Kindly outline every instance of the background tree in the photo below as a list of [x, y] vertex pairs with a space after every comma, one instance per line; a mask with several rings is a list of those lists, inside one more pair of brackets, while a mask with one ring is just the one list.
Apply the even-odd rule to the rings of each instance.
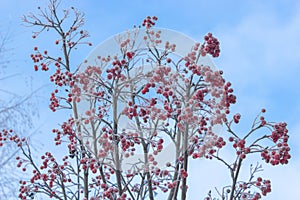
[[[21, 135], [26, 136], [29, 130], [32, 130], [33, 126], [32, 118], [36, 114], [35, 109], [33, 97], [33, 93], [29, 95], [18, 94], [13, 91], [8, 89], [4, 86], [12, 83], [16, 77], [20, 78], [20, 77], [24, 78], [21, 74], [15, 73], [11, 73], [7, 66], [11, 67], [14, 65], [13, 48], [11, 44], [12, 40], [11, 32], [9, 30], [5, 30], [1, 26], [0, 35], [0, 81], [2, 86], [0, 89], [0, 125], [1, 129], [8, 129], [12, 128], [17, 131]], [[10, 143], [6, 143], [1, 149], [0, 154], [1, 159], [0, 164], [0, 196], [7, 199], [16, 197], [18, 191], [17, 187], [20, 179], [23, 175], [18, 171], [12, 169], [17, 165], [15, 158], [20, 152], [20, 149], [16, 149], [14, 145]], [[0, 142], [1, 147], [4, 142]]]
[[[239, 122], [240, 114], [234, 115], [232, 120], [227, 116], [230, 112], [230, 105], [236, 102], [231, 84], [222, 77], [223, 72], [214, 70], [209, 67], [198, 63], [199, 59], [210, 54], [216, 58], [220, 53], [218, 40], [211, 34], [205, 35], [203, 44], [195, 43], [190, 53], [183, 57], [177, 57], [172, 54], [176, 49], [176, 44], [160, 40], [162, 32], [152, 28], [158, 18], [149, 16], [143, 21], [144, 30], [137, 28], [117, 38], [121, 52], [117, 55], [99, 56], [97, 65], [72, 69], [70, 64], [72, 52], [81, 44], [91, 44], [83, 41], [88, 35], [82, 28], [84, 15], [73, 8], [59, 13], [58, 8], [59, 2], [52, 0], [47, 10], [40, 9], [40, 15], [31, 14], [23, 19], [26, 23], [41, 29], [33, 34], [34, 39], [45, 30], [53, 30], [59, 35], [55, 43], [62, 51], [62, 55], [57, 57], [52, 56], [36, 47], [31, 57], [35, 64], [33, 69], [47, 71], [54, 65], [54, 73], [50, 78], [56, 87], [51, 96], [50, 108], [54, 111], [64, 108], [73, 110], [73, 116], [61, 125], [61, 129], [54, 129], [56, 145], [66, 142], [68, 153], [60, 163], [50, 151], [41, 157], [42, 161], [41, 165], [33, 159], [28, 142], [9, 131], [3, 131], [2, 135], [16, 142], [24, 154], [23, 158], [18, 157], [20, 167], [25, 171], [29, 167], [33, 167], [33, 175], [29, 181], [21, 181], [20, 198], [25, 199], [39, 193], [59, 199], [142, 199], [154, 199], [157, 191], [169, 192], [169, 199], [186, 199], [189, 158], [214, 158], [222, 162], [230, 171], [232, 183], [220, 192], [220, 199], [257, 199], [270, 192], [270, 181], [259, 178], [254, 182], [253, 177], [260, 167], [254, 167], [249, 180], [243, 182], [238, 179], [242, 163], [248, 154], [260, 153], [264, 160], [274, 165], [285, 164], [290, 157], [287, 143], [288, 137], [285, 123], [269, 123], [262, 117], [256, 118], [250, 131], [244, 137], [233, 131], [232, 124]], [[226, 143], [223, 138], [214, 133], [213, 127], [218, 124], [224, 124], [228, 129], [228, 140], [234, 143], [235, 159], [231, 162], [220, 157], [219, 151]], [[162, 167], [158, 167], [154, 156], [164, 149], [164, 135], [172, 142], [176, 149], [176, 158], [168, 162]], [[136, 152], [143, 152], [144, 158], [133, 163], [130, 170], [121, 170], [125, 158], [132, 156]], [[270, 132], [249, 142], [249, 138], [256, 130], [267, 127]], [[136, 37], [143, 36], [146, 49], [136, 49]], [[131, 129], [120, 127], [123, 118], [131, 120]], [[88, 103], [83, 113], [79, 112], [79, 106], [83, 102]], [[265, 146], [264, 140], [272, 142], [272, 146]], [[123, 109], [117, 109], [121, 103], [127, 106]], [[161, 44], [165, 44], [163, 50], [157, 47]], [[75, 19], [67, 21], [71, 14]], [[207, 198], [212, 198], [210, 193]]]

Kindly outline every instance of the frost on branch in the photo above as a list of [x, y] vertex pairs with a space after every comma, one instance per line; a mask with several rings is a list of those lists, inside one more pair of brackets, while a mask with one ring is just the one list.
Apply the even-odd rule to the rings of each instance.
[[[286, 123], [275, 123], [266, 121], [263, 115], [267, 110], [262, 109], [261, 113], [256, 117], [248, 133], [244, 134], [236, 134], [231, 123], [240, 123], [241, 115], [236, 113], [231, 121], [226, 121], [225, 124], [228, 130], [229, 135], [228, 140], [232, 145], [233, 151], [235, 152], [235, 156], [234, 160], [231, 160], [223, 158], [220, 149], [216, 149], [210, 152], [210, 156], [209, 158], [218, 160], [228, 168], [233, 184], [223, 187], [221, 191], [217, 191], [221, 199], [231, 200], [235, 199], [250, 200], [257, 200], [271, 192], [271, 180], [264, 180], [256, 174], [263, 170], [261, 164], [257, 164], [256, 166], [250, 165], [250, 175], [248, 180], [241, 180], [239, 177], [243, 161], [249, 156], [256, 154], [260, 155], [262, 160], [274, 166], [281, 164], [281, 165], [288, 164], [288, 162], [291, 157], [288, 142], [289, 137]], [[213, 195], [209, 193], [207, 200], [213, 199]], [[265, 134], [261, 134], [262, 131]], [[253, 135], [255, 136], [253, 140]]]
[[53, 31], [57, 37], [52, 44], [58, 45], [61, 52], [61, 56], [53, 56], [46, 50], [41, 50], [40, 47], [34, 46], [34, 52], [30, 56], [34, 64], [34, 70], [36, 71], [40, 70], [45, 71], [49, 70], [54, 72], [52, 76], [50, 76], [50, 81], [55, 84], [56, 88], [51, 94], [50, 101], [50, 109], [53, 111], [63, 108], [72, 108], [72, 97], [70, 93], [66, 94], [70, 86], [74, 85], [73, 78], [73, 74], [77, 69], [71, 69], [71, 65], [75, 65], [71, 58], [73, 51], [78, 49], [79, 46], [84, 45], [92, 46], [92, 44], [85, 39], [89, 37], [89, 33], [83, 29], [84, 21], [84, 14], [73, 7], [60, 11], [58, 8], [62, 2], [58, 0], [49, 0], [49, 6], [45, 9], [38, 7], [38, 14], [31, 13], [28, 15], [23, 16], [23, 21], [25, 25], [38, 28], [38, 30], [33, 32], [33, 38], [35, 39], [46, 31]]
[[[150, 199], [153, 198], [156, 190], [170, 193], [170, 198], [177, 196], [180, 188], [187, 190], [186, 180], [188, 176], [187, 166], [189, 157], [201, 158], [215, 146], [222, 147], [226, 143], [214, 133], [213, 126], [224, 123], [231, 104], [235, 103], [235, 97], [229, 83], [222, 77], [222, 71], [214, 70], [211, 66], [203, 64], [203, 48], [206, 44], [195, 43], [188, 47], [185, 55], [176, 55], [176, 45], [169, 41], [164, 41], [164, 31], [148, 27], [144, 29], [137, 28], [126, 32], [115, 38], [119, 46], [120, 51], [112, 55], [107, 54], [91, 57], [74, 77], [75, 82], [71, 89], [74, 100], [77, 101], [82, 114], [75, 123], [80, 123], [79, 138], [98, 163], [96, 168], [108, 166], [115, 176], [101, 177], [108, 182], [116, 181], [119, 194], [121, 196], [120, 190], [130, 190], [129, 186], [122, 183], [122, 177], [135, 184], [132, 190], [131, 197], [144, 199], [148, 194]], [[174, 157], [168, 157], [164, 162], [156, 159], [169, 145], [173, 147]], [[82, 158], [84, 163], [90, 159]], [[81, 151], [79, 145], [76, 151]], [[145, 194], [140, 193], [144, 188]]]
[[[263, 157], [267, 162], [285, 164], [289, 158], [285, 124], [276, 125], [269, 123], [262, 118], [255, 121], [250, 132], [244, 136], [237, 135], [231, 128], [232, 122], [239, 123], [240, 115], [235, 115], [233, 120], [229, 120], [230, 106], [237, 101], [230, 83], [224, 79], [221, 71], [214, 69], [208, 56], [216, 57], [220, 54], [219, 41], [211, 34], [207, 34], [202, 44], [180, 36], [184, 42], [176, 38], [171, 40], [168, 34], [175, 32], [154, 28], [157, 17], [147, 17], [142, 24], [145, 28], [135, 28], [113, 38], [115, 43], [106, 43], [78, 68], [72, 69], [70, 63], [71, 53], [67, 53], [80, 43], [69, 43], [67, 32], [63, 31], [63, 22], [69, 15], [63, 15], [61, 23], [51, 16], [56, 15], [57, 1], [50, 1], [50, 15], [46, 14], [41, 17], [50, 16], [51, 26], [34, 17], [29, 18], [37, 20], [37, 23], [24, 19], [31, 25], [55, 30], [60, 37], [56, 44], [62, 43], [62, 54], [59, 58], [50, 57], [48, 52], [40, 53], [37, 47], [33, 49], [38, 53], [31, 56], [35, 64], [44, 59], [51, 61], [41, 64], [42, 69], [47, 70], [54, 63], [56, 72], [50, 78], [56, 88], [52, 95], [50, 108], [54, 111], [60, 108], [70, 108], [73, 112], [72, 116], [57, 129], [53, 129], [55, 145], [66, 145], [68, 154], [59, 160], [50, 151], [41, 156], [41, 164], [37, 164], [32, 158], [29, 147], [23, 151], [25, 157], [22, 162], [33, 168], [33, 175], [30, 180], [21, 182], [20, 198], [25, 199], [38, 193], [58, 199], [106, 199], [123, 200], [156, 199], [160, 192], [167, 194], [169, 200], [180, 198], [186, 200], [188, 190], [187, 179], [191, 176], [188, 171], [189, 159], [206, 158], [219, 160], [229, 168], [233, 184], [223, 189], [228, 193], [220, 193], [222, 199], [251, 198], [255, 199], [270, 192], [270, 183], [267, 179], [254, 181], [252, 175], [259, 171], [259, 167], [255, 167], [248, 182], [238, 180], [239, 169], [243, 160], [251, 153], [264, 153]], [[229, 140], [233, 145], [237, 159], [231, 163], [220, 156], [219, 152], [226, 144], [225, 139], [217, 134], [216, 127], [225, 125], [230, 135]], [[256, 130], [265, 127], [274, 132], [248, 143], [248, 137]], [[266, 148], [260, 142], [265, 139], [274, 143], [273, 147]], [[247, 194], [249, 186], [255, 186], [261, 191]], [[174, 155], [163, 156], [170, 148]], [[75, 21], [81, 22], [75, 12]]]

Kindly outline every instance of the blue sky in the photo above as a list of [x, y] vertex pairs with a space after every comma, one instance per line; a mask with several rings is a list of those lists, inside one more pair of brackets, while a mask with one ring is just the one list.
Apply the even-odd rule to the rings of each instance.
[[[237, 104], [233, 107], [233, 111], [242, 113], [243, 121], [239, 130], [243, 131], [263, 106], [267, 109], [267, 118], [276, 121], [287, 121], [291, 136], [292, 158], [290, 165], [283, 167], [265, 167], [264, 176], [271, 178], [273, 191], [266, 199], [294, 199], [299, 196], [298, 192], [300, 176], [299, 144], [300, 122], [298, 115], [300, 111], [300, 87], [300, 3], [295, 0], [262, 1], [256, 0], [233, 1], [235, 0], [224, 1], [210, 0], [212, 1], [196, 0], [186, 1], [172, 0], [160, 1], [156, 0], [150, 1], [139, 0], [127, 1], [95, 1], [90, 0], [82, 1], [69, 0], [62, 3], [66, 5], [71, 5], [86, 13], [86, 28], [91, 34], [90, 41], [95, 45], [115, 34], [131, 28], [136, 24], [139, 25], [146, 15], [156, 15], [159, 19], [157, 26], [172, 29], [184, 33], [197, 40], [201, 41], [204, 34], [211, 31], [221, 42], [221, 56], [214, 60], [219, 69], [223, 69], [225, 78], [232, 82], [237, 98]], [[44, 6], [46, 1], [30, 0], [0, 0], [0, 31], [9, 31], [11, 40], [9, 45], [14, 49], [10, 56], [14, 60], [6, 71], [10, 74], [21, 72], [25, 80], [32, 80], [32, 90], [48, 83], [47, 74], [34, 73], [31, 61], [29, 56], [34, 46], [38, 45], [43, 49], [53, 45], [56, 38], [42, 37], [37, 40], [31, 40], [31, 29], [21, 25], [21, 16], [35, 10], [38, 5]], [[191, 199], [198, 199], [206, 194], [208, 187], [197, 188], [203, 180], [213, 189], [214, 183], [228, 181], [226, 172], [215, 170], [219, 165], [213, 163], [209, 164], [200, 161], [190, 168], [198, 176], [193, 176], [191, 181], [196, 187], [191, 187]], [[37, 124], [43, 124], [43, 135], [57, 123], [55, 119], [59, 115], [41, 110]], [[24, 88], [24, 80], [6, 82], [4, 87], [9, 87], [13, 90], [25, 94], [30, 91], [29, 87]], [[92, 48], [85, 48], [76, 54], [76, 59], [73, 63], [79, 63], [88, 55]], [[40, 106], [47, 106], [48, 92], [46, 88], [39, 96], [40, 100]], [[46, 136], [51, 140], [51, 136]], [[49, 121], [53, 123], [44, 123]]]

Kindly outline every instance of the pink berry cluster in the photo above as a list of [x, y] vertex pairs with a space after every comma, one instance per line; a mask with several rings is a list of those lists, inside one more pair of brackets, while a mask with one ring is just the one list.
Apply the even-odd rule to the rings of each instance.
[[94, 158], [91, 158], [85, 157], [81, 159], [80, 162], [81, 165], [84, 170], [90, 169], [93, 174], [95, 174], [99, 171], [97, 170], [99, 169], [101, 164]]
[[214, 57], [218, 57], [220, 53], [220, 46], [219, 46], [220, 44], [217, 38], [216, 38], [211, 34], [213, 33], [208, 33], [208, 34], [204, 36], [205, 43], [203, 45], [201, 51], [202, 49], [202, 55], [205, 56], [207, 54], [209, 54], [213, 56]]
[[[255, 182], [256, 187], [258, 187], [261, 191], [262, 195], [264, 196], [268, 195], [266, 194], [271, 192], [271, 181], [269, 180], [262, 180], [262, 178], [260, 177], [258, 177], [256, 183]], [[257, 199], [252, 199], [255, 200]]]
[[160, 138], [156, 143], [154, 141], [152, 144], [153, 150], [154, 148], [153, 154], [156, 155], [159, 153], [157, 152], [161, 152], [163, 148], [164, 139]]
[[286, 128], [287, 124], [285, 123], [278, 123], [273, 126], [274, 130], [273, 130], [271, 135], [270, 138], [274, 141], [272, 142], [276, 143], [280, 140], [285, 143], [289, 141], [288, 140], [289, 136], [287, 135], [288, 131]]
[[[216, 155], [214, 155], [219, 149], [223, 148], [226, 144], [226, 143], [223, 138], [215, 135], [213, 135], [212, 140], [211, 140], [209, 145], [206, 146], [205, 153], [206, 151], [205, 156], [205, 158], [207, 159], [211, 159]], [[198, 157], [200, 157], [199, 155]]]
[[[239, 186], [241, 189], [242, 190], [241, 195], [241, 200], [258, 200], [262, 198], [262, 195], [265, 196], [269, 193], [271, 192], [271, 184], [270, 180], [264, 180], [260, 177], [258, 177], [256, 181], [252, 182], [247, 184], [247, 183], [240, 184]], [[261, 191], [258, 192], [250, 193], [249, 189], [248, 191], [246, 190], [249, 188], [249, 184], [253, 185]]]
[[[236, 102], [236, 97], [233, 93], [233, 87], [232, 89], [231, 84], [232, 83], [228, 82], [224, 85], [224, 91], [223, 95], [224, 95], [223, 101], [224, 99], [224, 104], [226, 108], [225, 113], [228, 114], [230, 113], [229, 109], [231, 104], [235, 104]], [[221, 71], [218, 72], [221, 74], [223, 74], [223, 72]], [[241, 118], [237, 116], [235, 116], [238, 118]], [[237, 123], [238, 121], [240, 119], [237, 119]]]
[[[167, 51], [174, 52], [176, 48], [176, 44], [172, 44], [168, 41], [166, 41], [165, 44], [165, 50]], [[171, 63], [172, 60], [169, 58], [167, 59], [167, 63]]]
[[[193, 73], [193, 74], [197, 74], [198, 76], [202, 76], [206, 72], [206, 68], [205, 67], [197, 65], [197, 62], [196, 64], [199, 55], [200, 43], [197, 42], [193, 47], [190, 53], [189, 53], [184, 57], [185, 65], [186, 68], [184, 69], [183, 70], [184, 73], [188, 74], [189, 71]], [[207, 68], [208, 70], [209, 68], [209, 67]]]
[[74, 84], [71, 84], [71, 93], [73, 97], [76, 102], [80, 102], [81, 98], [84, 94], [94, 95], [98, 97], [102, 97], [104, 96], [103, 91], [96, 91], [95, 88], [95, 83], [91, 80], [98, 80], [102, 73], [102, 71], [100, 67], [94, 66], [87, 66], [85, 70], [81, 73], [79, 73], [73, 76], [74, 78]]
[[[76, 134], [73, 127], [74, 125], [74, 120], [75, 119], [71, 118], [67, 121], [69, 122], [64, 122], [61, 126], [62, 131], [61, 131], [57, 129], [53, 129], [52, 132], [57, 135], [56, 136], [54, 139], [56, 145], [60, 145], [62, 143], [62, 139], [64, 136], [68, 136], [68, 139], [71, 143], [76, 144], [75, 137]], [[69, 148], [70, 152], [75, 150], [74, 147], [74, 145], [72, 145], [72, 149], [70, 146]]]
[[149, 29], [156, 24], [154, 23], [159, 19], [155, 16], [151, 16], [153, 17], [147, 16], [144, 20], [142, 24], [142, 26], [146, 27], [146, 29]]
[[191, 137], [189, 145], [189, 155], [194, 159], [201, 158], [205, 157], [207, 159], [211, 159], [216, 156], [216, 152], [217, 152], [226, 145], [226, 141], [221, 136], [217, 136], [217, 135], [213, 133], [204, 126], [202, 134], [200, 131], [199, 135], [194, 135], [196, 136]]
[[271, 150], [266, 150], [262, 151], [261, 156], [266, 163], [269, 163], [273, 165], [283, 164], [287, 164], [289, 160], [291, 157], [290, 153], [289, 155], [290, 147], [285, 143], [284, 142], [284, 146], [280, 145], [278, 145], [278, 149]]
[[33, 171], [33, 175], [29, 182], [23, 181], [19, 191], [20, 191], [19, 198], [23, 199], [27, 199], [28, 193], [30, 193], [33, 197], [34, 193], [35, 193], [39, 192], [40, 188], [41, 185], [45, 185], [48, 189], [46, 192], [49, 196], [50, 198], [54, 197], [58, 198], [60, 193], [59, 190], [56, 190], [58, 184], [66, 184], [72, 182], [72, 181], [65, 171], [65, 169], [71, 164], [67, 161], [69, 156], [65, 156], [62, 160], [63, 160], [63, 164], [58, 164], [56, 160], [53, 155], [49, 152], [46, 152], [45, 155], [41, 155], [42, 164], [39, 168], [35, 167]]
[[149, 83], [145, 84], [145, 85], [141, 92], [143, 94], [147, 94], [145, 93], [149, 92], [150, 87], [151, 88], [155, 88], [155, 84], [156, 83], [153, 82]]
[[[60, 68], [58, 62], [57, 64], [57, 69], [55, 73], [51, 76], [50, 77], [50, 81], [56, 83], [54, 84], [58, 86], [57, 87], [69, 86], [73, 86], [74, 85], [73, 74], [68, 71], [62, 72]], [[72, 96], [74, 96], [70, 93], [68, 93], [68, 97], [66, 98], [61, 98], [57, 96], [60, 90], [56, 89], [51, 93], [50, 102], [50, 106], [49, 104], [50, 109], [54, 112], [61, 106], [62, 106], [60, 101], [63, 100], [68, 103], [71, 103], [73, 99]]]
[[[121, 134], [120, 137], [121, 147], [124, 152], [127, 151], [131, 152], [131, 156], [132, 155], [134, 154], [135, 148], [134, 149], [135, 144], [139, 144], [140, 142], [138, 138], [136, 137], [132, 138], [134, 137], [131, 136], [132, 134], [125, 135], [127, 134]], [[124, 154], [127, 155], [126, 157], [130, 156], [128, 155], [130, 154]], [[137, 137], [137, 134], [133, 134], [136, 135]]]
[[235, 123], [239, 123], [241, 117], [242, 116], [238, 113], [234, 115], [233, 118], [233, 119]]
[[132, 60], [135, 54], [134, 52], [127, 52], [126, 55], [128, 60]]
[[[54, 82], [54, 84], [60, 87], [63, 86], [70, 85], [70, 86], [74, 85], [73, 78], [73, 74], [71, 72], [67, 71], [63, 72], [61, 69], [59, 62], [56, 62], [55, 64], [56, 68], [57, 68], [55, 73], [51, 76], [50, 77], [50, 81], [53, 82]], [[59, 57], [58, 60], [60, 59]]]
[[2, 129], [0, 132], [0, 146], [1, 148], [4, 144], [5, 143], [10, 141], [16, 143], [17, 146], [19, 147], [23, 146], [21, 145], [27, 140], [23, 137], [19, 137], [16, 133], [15, 135], [14, 132], [12, 129], [8, 130], [6, 129]]
[[108, 154], [112, 151], [113, 151], [112, 139], [113, 139], [111, 132], [110, 134], [105, 133], [99, 138], [98, 143], [100, 146], [101, 144], [101, 148], [98, 150], [97, 155], [98, 158], [105, 159]]
[[[113, 67], [106, 70], [107, 75], [107, 79], [111, 80], [111, 79], [113, 80], [117, 78], [119, 78], [118, 79], [122, 77], [124, 78], [124, 75], [122, 73], [123, 68], [127, 68], [127, 61], [125, 59], [119, 60], [117, 59], [113, 61], [112, 64]], [[133, 51], [132, 53], [128, 52], [127, 55], [128, 59], [132, 59], [134, 55]]]
[[250, 153], [250, 148], [245, 146], [246, 142], [246, 140], [244, 139], [238, 139], [233, 137], [229, 137], [229, 142], [233, 142], [233, 148], [236, 149], [236, 153], [239, 158], [244, 159], [246, 158], [246, 154]]
[[65, 70], [61, 69], [61, 65], [62, 59], [61, 57], [58, 57], [55, 62], [56, 70], [54, 74], [50, 76], [50, 81], [54, 83], [57, 87], [51, 94], [50, 100], [50, 104], [49, 106], [52, 111], [55, 112], [58, 108], [63, 106], [62, 100], [68, 103], [71, 103], [73, 99], [72, 96], [74, 96], [70, 93], [68, 93], [67, 97], [59, 97], [58, 94], [60, 90], [59, 89], [59, 88], [64, 87], [72, 87], [74, 84], [74, 78], [72, 73], [67, 70]]
[[290, 148], [288, 144], [288, 142], [289, 136], [287, 135], [288, 131], [286, 127], [288, 125], [285, 123], [278, 123], [274, 125], [272, 125], [273, 130], [270, 136], [270, 138], [275, 144], [276, 145], [272, 148], [266, 149], [261, 152], [261, 155], [263, 159], [267, 163], [269, 163], [273, 165], [283, 164], [287, 164], [289, 159], [291, 158], [290, 152]]
[[31, 54], [30, 56], [33, 62], [35, 63], [34, 68], [35, 71], [38, 71], [39, 67], [40, 66], [41, 66], [41, 70], [43, 71], [47, 71], [49, 70], [48, 65], [49, 64], [47, 60], [45, 58], [46, 62], [43, 62], [44, 59], [48, 52], [46, 50], [42, 53], [44, 53], [43, 55], [38, 49], [38, 47], [34, 47], [34, 51], [36, 52], [35, 54]]

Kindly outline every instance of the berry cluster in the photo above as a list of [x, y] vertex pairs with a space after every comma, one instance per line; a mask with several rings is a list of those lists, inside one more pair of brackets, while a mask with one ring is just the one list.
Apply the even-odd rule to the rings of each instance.
[[[72, 144], [76, 144], [75, 137], [76, 139], [76, 134], [73, 127], [74, 123], [74, 119], [72, 118], [71, 118], [67, 121], [69, 122], [64, 122], [61, 126], [62, 131], [61, 131], [57, 129], [53, 129], [52, 132], [56, 134], [56, 137], [54, 139], [56, 145], [57, 145], [61, 144], [62, 140], [62, 137], [67, 136], [68, 136], [68, 139]], [[73, 148], [69, 149], [70, 152], [76, 150]], [[72, 145], [72, 146], [73, 147], [75, 145]]]
[[134, 59], [133, 58], [135, 54], [134, 52], [127, 52], [126, 55], [128, 60]]
[[[170, 44], [170, 42], [168, 41], [166, 41], [165, 46], [165, 50], [168, 50], [166, 51], [170, 50], [169, 51], [174, 52], [176, 48], [176, 44]], [[168, 57], [167, 63], [170, 63], [171, 61], [170, 57], [169, 59]]]
[[[271, 191], [271, 181], [269, 180], [262, 180], [262, 178], [260, 177], [258, 177], [256, 183], [255, 182], [256, 187], [258, 187], [261, 191], [263, 196], [266, 196], [268, 192], [269, 194]], [[253, 200], [255, 200], [254, 198]]]
[[195, 152], [193, 155], [193, 158], [202, 158], [200, 157], [205, 156], [206, 159], [213, 159], [211, 158], [215, 157], [215, 153], [220, 149], [226, 145], [226, 143], [222, 137], [218, 137], [218, 136], [211, 133], [212, 135], [209, 142], [208, 141], [204, 148], [203, 149], [203, 145], [199, 144], [198, 145], [198, 152], [195, 156]]
[[50, 77], [50, 81], [53, 82], [54, 82], [54, 84], [61, 87], [62, 86], [70, 85], [71, 87], [74, 84], [73, 79], [73, 74], [71, 72], [67, 71], [63, 72], [60, 67], [60, 65], [57, 61], [55, 64], [56, 68], [57, 68], [55, 73], [51, 76]]
[[[247, 183], [240, 184], [240, 188], [244, 191], [241, 194], [241, 200], [257, 200], [261, 199], [262, 196], [261, 195], [265, 196], [269, 193], [271, 192], [271, 184], [270, 180], [264, 180], [260, 177], [258, 177], [256, 181], [252, 182], [247, 184]], [[261, 191], [259, 192], [250, 193], [250, 191], [247, 192], [246, 190], [249, 188], [249, 184], [253, 185]]]
[[10, 141], [16, 143], [17, 146], [19, 147], [23, 146], [21, 145], [27, 140], [24, 138], [19, 137], [16, 133], [15, 135], [14, 132], [12, 129], [8, 130], [4, 129], [0, 131], [0, 147], [2, 147], [4, 143]]
[[234, 115], [233, 118], [233, 119], [235, 123], [239, 123], [239, 121], [241, 117], [242, 116], [238, 113]]
[[233, 137], [229, 137], [229, 142], [234, 142], [233, 144], [233, 148], [236, 149], [236, 153], [239, 158], [244, 159], [246, 158], [246, 154], [250, 153], [251, 149], [249, 147], [245, 147], [246, 141], [245, 139], [238, 139]]
[[273, 165], [283, 164], [287, 164], [289, 159], [291, 158], [291, 156], [289, 152], [290, 150], [288, 143], [289, 136], [287, 135], [288, 131], [286, 128], [287, 124], [285, 123], [278, 123], [274, 125], [272, 125], [273, 130], [271, 136], [270, 134], [270, 138], [275, 144], [274, 148], [267, 149], [261, 152], [261, 155], [263, 159], [267, 163], [269, 163]]
[[145, 93], [149, 92], [150, 87], [151, 88], [154, 88], [155, 87], [155, 83], [153, 82], [151, 83], [149, 83], [145, 84], [145, 85], [141, 92], [143, 94], [147, 94]]
[[[226, 114], [229, 114], [229, 108], [231, 104], [235, 104], [236, 102], [236, 97], [233, 93], [233, 87], [232, 89], [231, 84], [232, 83], [228, 82], [224, 85], [224, 94], [223, 92], [224, 98], [223, 96], [224, 103], [223, 103], [227, 109], [225, 110]], [[236, 116], [238, 118], [235, 121], [236, 124], [238, 122], [240, 117]], [[222, 71], [218, 72], [221, 74], [222, 74]]]
[[291, 158], [291, 155], [289, 154], [290, 148], [286, 143], [284, 146], [279, 145], [278, 149], [269, 150], [265, 150], [261, 152], [261, 156], [263, 160], [265, 160], [266, 163], [269, 163], [273, 165], [283, 164], [287, 164], [289, 159]]
[[[112, 64], [113, 67], [109, 69], [106, 70], [107, 75], [107, 79], [112, 80], [110, 79], [115, 80], [113, 79], [124, 77], [124, 75], [122, 75], [122, 69], [127, 67], [127, 63], [125, 59], [121, 60], [122, 61], [117, 60], [113, 61]], [[131, 57], [131, 54], [130, 55]]]
[[144, 20], [142, 24], [142, 26], [146, 27], [146, 29], [150, 29], [151, 27], [155, 25], [155, 21], [156, 21], [159, 19], [155, 16], [151, 16], [153, 17], [147, 16]]
[[[70, 164], [67, 160], [69, 156], [65, 156], [62, 160], [63, 160], [63, 164], [59, 165], [54, 157], [50, 152], [46, 152], [45, 155], [41, 156], [42, 161], [43, 161], [41, 166], [38, 169], [37, 165], [33, 171], [33, 175], [30, 180], [29, 182], [23, 181], [21, 181], [21, 186], [19, 190], [19, 198], [22, 199], [27, 199], [26, 197], [30, 194], [33, 198], [35, 193], [39, 191], [39, 187], [41, 184], [46, 185], [48, 189], [47, 192], [50, 198], [54, 197], [58, 197], [57, 194], [56, 188], [57, 184], [63, 184], [70, 183], [71, 179], [68, 177], [64, 171]], [[21, 170], [25, 171], [25, 167]], [[21, 159], [18, 156], [17, 159]]]
[[31, 54], [30, 56], [33, 62], [35, 63], [34, 68], [35, 71], [38, 71], [39, 67], [39, 65], [41, 66], [41, 70], [43, 71], [47, 71], [49, 70], [48, 66], [49, 64], [47, 60], [46, 62], [41, 62], [47, 57], [47, 53], [48, 53], [45, 49], [43, 56], [38, 49], [38, 47], [34, 47], [34, 51], [36, 51], [36, 53], [35, 54]]
[[[127, 151], [131, 150], [131, 155], [133, 155], [135, 150], [134, 146], [136, 143], [134, 142], [138, 140], [139, 139], [135, 140], [131, 140], [133, 139], [129, 136], [125, 137], [127, 136], [123, 134], [121, 135], [120, 136], [121, 147], [124, 152]], [[127, 153], [127, 157], [129, 156]]]
[[220, 49], [219, 44], [220, 44], [217, 38], [213, 37], [212, 33], [208, 33], [204, 38], [205, 42], [202, 47], [202, 55], [205, 56], [207, 54], [209, 54], [213, 56], [214, 57], [218, 57], [220, 53]]
[[271, 135], [270, 138], [274, 141], [272, 142], [277, 143], [281, 138], [285, 143], [287, 142], [289, 137], [288, 138], [287, 132], [288, 134], [288, 130], [286, 128], [287, 124], [285, 123], [278, 123], [273, 126], [274, 130], [273, 130]]

